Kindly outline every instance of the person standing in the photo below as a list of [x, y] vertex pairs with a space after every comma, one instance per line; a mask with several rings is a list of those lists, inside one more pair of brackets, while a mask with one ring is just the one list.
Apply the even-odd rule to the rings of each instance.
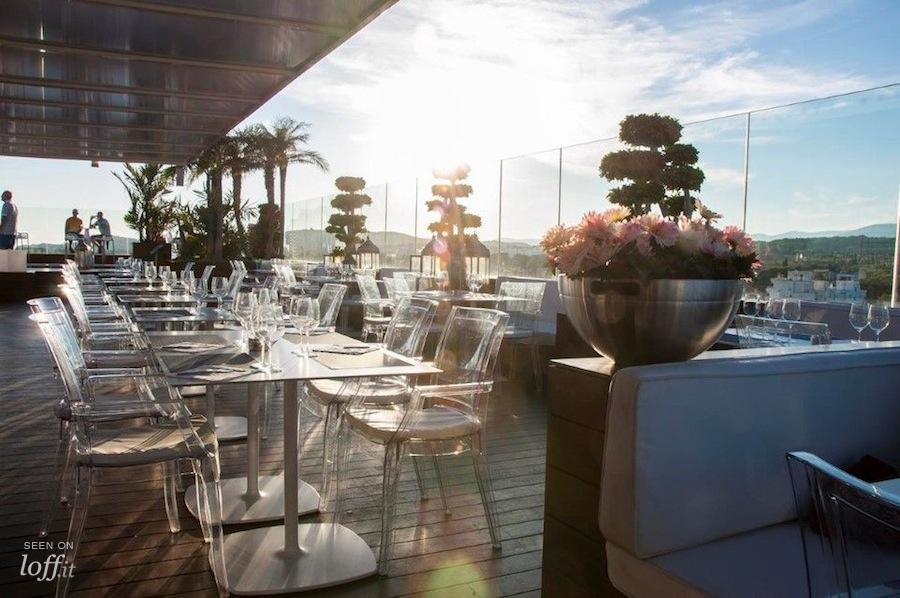
[[12, 191], [6, 190], [2, 194], [2, 208], [0, 208], [0, 249], [13, 249], [15, 244], [15, 240], [17, 229], [17, 221], [18, 211], [15, 205], [12, 201]]

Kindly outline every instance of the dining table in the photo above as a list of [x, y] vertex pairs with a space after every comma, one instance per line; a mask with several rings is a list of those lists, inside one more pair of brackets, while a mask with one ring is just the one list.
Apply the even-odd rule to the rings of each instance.
[[[350, 355], [315, 352], [315, 345], [358, 346], [364, 343], [336, 333], [307, 337], [313, 351], [311, 356], [299, 356], [297, 352], [301, 336], [289, 331], [271, 347], [272, 370], [259, 369], [257, 355], [244, 351], [242, 331], [236, 330], [152, 332], [147, 335], [161, 369], [175, 387], [206, 385], [208, 399], [214, 396], [213, 387], [240, 384], [247, 386], [247, 451], [246, 476], [220, 480], [224, 523], [250, 523], [280, 520], [282, 524], [228, 533], [225, 537], [224, 550], [229, 592], [238, 595], [288, 593], [326, 587], [361, 579], [377, 573], [375, 555], [364, 540], [344, 526], [334, 523], [298, 523], [299, 515], [319, 511], [321, 499], [314, 487], [299, 479], [298, 460], [303, 457], [298, 447], [299, 419], [298, 393], [300, 383], [320, 379], [340, 379], [352, 397], [355, 384], [361, 379], [385, 376], [419, 376], [440, 373], [436, 367], [378, 347], [367, 353]], [[283, 474], [262, 477], [259, 473], [260, 437], [259, 404], [263, 384], [283, 383]], [[188, 507], [196, 514], [195, 492], [189, 488], [186, 492]], [[208, 419], [215, 418], [214, 412], [206, 414]], [[205, 373], [202, 364], [210, 364]]]
[[167, 307], [135, 307], [131, 308], [132, 317], [135, 323], [145, 331], [170, 330], [209, 329], [216, 324], [234, 324], [240, 322], [231, 310], [211, 307]]

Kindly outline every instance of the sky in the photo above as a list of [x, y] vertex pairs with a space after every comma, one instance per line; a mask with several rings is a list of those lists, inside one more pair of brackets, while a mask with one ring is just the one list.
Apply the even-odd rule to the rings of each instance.
[[[332, 165], [328, 174], [306, 167], [292, 167], [288, 177], [289, 202], [331, 194], [336, 175], [364, 176], [370, 184], [392, 182], [385, 210], [382, 188], [374, 190], [373, 220], [403, 220], [402, 226], [422, 231], [428, 217], [413, 211], [425, 198], [432, 166], [465, 161], [473, 166], [472, 180], [486, 225], [482, 237], [535, 238], [560, 216], [570, 222], [587, 209], [601, 207], [606, 187], [595, 171], [600, 156], [614, 144], [587, 145], [564, 151], [563, 208], [556, 203], [558, 154], [553, 152], [505, 163], [503, 225], [498, 213], [499, 159], [613, 136], [624, 114], [657, 110], [690, 122], [900, 81], [900, 2], [893, 0], [826, 0], [721, 2], [542, 0], [401, 0], [257, 111], [249, 120], [269, 122], [284, 114], [310, 123], [311, 143]], [[771, 233], [787, 228], [840, 228], [895, 218], [898, 191], [900, 103], [896, 89], [860, 100], [832, 101], [821, 109], [794, 109], [760, 116], [760, 126], [752, 128], [749, 230]], [[124, 211], [126, 200], [107, 163], [94, 170], [84, 163], [0, 157], [0, 187], [14, 189], [23, 219], [38, 231], [75, 205], [85, 213]], [[740, 117], [686, 128], [685, 137], [698, 145], [708, 181], [704, 191], [719, 197], [727, 217], [741, 225], [744, 120]], [[259, 175], [245, 182], [245, 193], [256, 201], [264, 197]], [[838, 174], [849, 146], [858, 159], [850, 176]], [[291, 216], [295, 222], [308, 223], [317, 203]], [[894, 142], [877, 147], [870, 145], [895, 133]], [[808, 163], [786, 170], [785, 160]], [[853, 194], [855, 205], [848, 211], [846, 199]], [[876, 173], [864, 178], [859, 168]]]

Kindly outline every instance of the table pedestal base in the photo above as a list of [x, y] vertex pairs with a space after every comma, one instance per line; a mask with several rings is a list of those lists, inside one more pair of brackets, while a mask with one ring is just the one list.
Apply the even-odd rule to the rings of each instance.
[[[254, 499], [247, 497], [247, 477], [220, 479], [223, 510], [223, 523], [227, 525], [280, 520], [284, 519], [284, 480], [282, 475], [275, 476], [259, 476], [258, 480], [259, 496]], [[301, 480], [298, 485], [298, 514], [302, 515], [319, 512], [320, 495], [313, 487]], [[188, 510], [194, 517], [198, 517], [195, 485], [191, 484], [185, 491], [185, 503]]]
[[235, 595], [260, 595], [289, 593], [328, 587], [361, 579], [377, 573], [375, 556], [364, 540], [345, 527], [334, 524], [299, 524], [298, 529], [299, 551], [289, 554], [284, 551], [285, 526], [267, 527], [232, 533], [225, 536], [224, 549], [229, 591]]
[[219, 442], [242, 440], [247, 438], [247, 418], [240, 416], [216, 416], [214, 419], [216, 436]]

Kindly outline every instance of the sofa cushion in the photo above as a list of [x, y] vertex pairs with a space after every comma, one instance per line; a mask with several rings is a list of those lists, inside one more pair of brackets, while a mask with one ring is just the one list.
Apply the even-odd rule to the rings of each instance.
[[760, 529], [708, 543], [697, 547], [673, 552], [647, 560], [640, 560], [612, 543], [607, 542], [607, 554], [610, 579], [616, 587], [628, 596], [696, 597], [701, 596], [791, 598], [808, 595], [802, 540], [797, 523], [786, 523]]
[[601, 529], [607, 539], [638, 558], [649, 558], [796, 519], [785, 453], [805, 449], [842, 468], [869, 452], [891, 462], [900, 462], [900, 399], [900, 343], [884, 343], [878, 348], [826, 347], [802, 353], [775, 355], [776, 351], [758, 350], [711, 352], [705, 358], [683, 363], [625, 368], [616, 374], [611, 385], [602, 479]]

